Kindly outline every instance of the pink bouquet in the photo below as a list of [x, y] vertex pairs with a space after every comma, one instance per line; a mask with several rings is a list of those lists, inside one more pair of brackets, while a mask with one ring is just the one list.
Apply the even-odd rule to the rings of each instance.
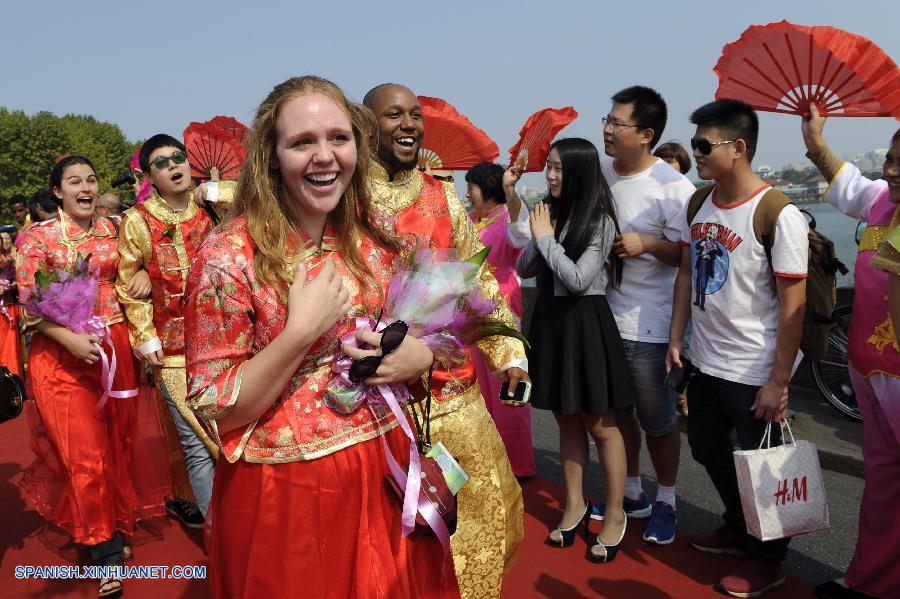
[[494, 320], [490, 316], [499, 303], [484, 296], [475, 283], [480, 269], [486, 260], [490, 247], [485, 248], [466, 260], [459, 260], [454, 250], [422, 250], [417, 252], [414, 262], [399, 265], [391, 281], [386, 306], [387, 321], [402, 320], [409, 325], [409, 334], [416, 337], [431, 349], [437, 360], [445, 364], [462, 362], [465, 348], [486, 337], [497, 335], [515, 337], [528, 346], [525, 337], [516, 329]]
[[92, 314], [97, 292], [97, 279], [89, 271], [90, 254], [83, 258], [79, 253], [71, 270], [38, 270], [35, 274], [35, 286], [31, 289], [24, 306], [29, 314], [52, 321], [64, 326], [73, 332], [104, 337], [106, 332], [105, 322]]
[[[109, 332], [103, 319], [93, 314], [99, 280], [89, 271], [90, 254], [84, 257], [78, 254], [72, 269], [38, 270], [35, 274], [35, 283], [24, 304], [24, 308], [29, 314], [60, 324], [75, 333], [94, 336], [100, 338], [100, 343], [93, 346], [99, 351], [102, 367], [102, 378], [103, 392], [97, 405], [98, 410], [103, 408], [109, 397], [120, 398], [135, 397], [139, 389], [119, 391], [112, 390], [117, 364], [116, 351], [109, 338]], [[108, 357], [102, 346], [105, 342], [111, 349]]]

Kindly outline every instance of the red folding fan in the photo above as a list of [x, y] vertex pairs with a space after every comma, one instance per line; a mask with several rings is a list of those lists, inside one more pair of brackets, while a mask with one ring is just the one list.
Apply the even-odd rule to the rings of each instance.
[[425, 132], [424, 140], [419, 152], [418, 167], [423, 169], [427, 166], [434, 170], [466, 170], [482, 161], [493, 162], [499, 155], [499, 149], [496, 143], [482, 130], [471, 123], [468, 118], [461, 114], [449, 103], [439, 98], [419, 96]]
[[233, 117], [219, 115], [206, 122], [207, 123], [222, 130], [231, 135], [239, 142], [242, 148], [246, 149], [249, 138], [249, 129]]
[[218, 180], [232, 180], [238, 178], [245, 155], [244, 150], [239, 141], [229, 133], [208, 123], [191, 122], [184, 131], [184, 142], [188, 152], [192, 178], [199, 181], [206, 181], [213, 178], [212, 168], [218, 169]]
[[511, 164], [524, 165], [524, 172], [536, 172], [544, 169], [550, 145], [559, 131], [577, 118], [578, 114], [573, 107], [566, 107], [561, 109], [545, 108], [531, 115], [521, 129], [519, 140], [509, 151]]
[[800, 26], [782, 21], [762, 26], [750, 26], [741, 36], [739, 40], [726, 45], [714, 69], [720, 80], [716, 99], [731, 98], [743, 100], [759, 110], [792, 114], [808, 114], [808, 105], [814, 102], [822, 115], [847, 117], [890, 116], [900, 119], [900, 71], [894, 61], [872, 42], [860, 36], [827, 26]]

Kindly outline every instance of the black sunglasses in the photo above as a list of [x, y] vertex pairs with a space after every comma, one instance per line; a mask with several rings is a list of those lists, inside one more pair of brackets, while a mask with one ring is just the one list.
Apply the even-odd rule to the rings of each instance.
[[734, 143], [738, 140], [730, 140], [718, 142], [710, 142], [708, 139], [703, 138], [699, 139], [691, 139], [690, 144], [692, 150], [699, 150], [702, 155], [709, 155], [716, 146]]
[[352, 362], [349, 371], [349, 377], [352, 382], [357, 383], [374, 375], [384, 358], [394, 352], [400, 346], [408, 331], [408, 324], [399, 320], [392, 323], [383, 329], [380, 346], [383, 354], [376, 356], [368, 356]]
[[185, 153], [180, 150], [175, 150], [170, 156], [159, 156], [149, 163], [159, 170], [167, 168], [170, 160], [176, 164], [183, 164], [187, 159]]

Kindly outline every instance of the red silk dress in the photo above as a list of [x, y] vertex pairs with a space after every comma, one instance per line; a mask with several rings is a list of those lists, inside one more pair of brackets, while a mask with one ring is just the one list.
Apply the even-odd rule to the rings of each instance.
[[[164, 514], [164, 498], [172, 486], [165, 468], [155, 461], [165, 452], [154, 405], [138, 398], [109, 399], [102, 410], [95, 409], [102, 393], [100, 361], [90, 366], [51, 339], [37, 332], [32, 336], [29, 369], [34, 391], [34, 405], [29, 407], [36, 461], [25, 474], [21, 483], [44, 518], [70, 533], [75, 542], [91, 545], [111, 539], [116, 531], [130, 532], [137, 521]], [[78, 255], [90, 257], [90, 269], [100, 278], [93, 312], [108, 325], [110, 342], [115, 347], [118, 362], [112, 389], [118, 391], [136, 388], [136, 368], [131, 353], [128, 334], [114, 288], [118, 260], [116, 227], [106, 218], [95, 219], [87, 232], [60, 211], [59, 218], [35, 225], [23, 234], [19, 249], [17, 276], [20, 298], [24, 302], [33, 286], [36, 270], [71, 269]], [[25, 314], [26, 325], [33, 326], [40, 320]], [[110, 354], [109, 343], [104, 343], [104, 350]]]
[[18, 300], [16, 288], [16, 279], [14, 259], [12, 256], [0, 257], [0, 280], [4, 280], [8, 286], [5, 292], [0, 291], [0, 365], [5, 366], [12, 373], [22, 376], [19, 332], [18, 331], [18, 318], [19, 312], [17, 304]]
[[[331, 375], [330, 360], [339, 347], [340, 336], [350, 331], [353, 316], [374, 314], [383, 302], [377, 291], [363, 292], [344, 264], [329, 224], [318, 247], [306, 236], [289, 241], [288, 261], [304, 262], [310, 277], [315, 276], [329, 257], [334, 260], [354, 298], [351, 313], [315, 342], [280, 397], [256, 422], [220, 435], [215, 420], [227, 414], [239, 396], [244, 364], [281, 334], [287, 318], [286, 305], [273, 289], [258, 284], [253, 267], [254, 245], [242, 216], [210, 232], [193, 261], [187, 285], [184, 311], [189, 403], [220, 447], [213, 494], [207, 517], [212, 533], [208, 544], [210, 583], [214, 597], [430, 598], [459, 596], [452, 570], [442, 579], [443, 551], [436, 537], [420, 535], [401, 537], [401, 505], [384, 482], [389, 471], [380, 436], [384, 435], [396, 458], [408, 457], [409, 443], [389, 411], [376, 415], [365, 406], [346, 416], [331, 410], [321, 401]], [[364, 237], [359, 249], [385, 293], [394, 257]]]

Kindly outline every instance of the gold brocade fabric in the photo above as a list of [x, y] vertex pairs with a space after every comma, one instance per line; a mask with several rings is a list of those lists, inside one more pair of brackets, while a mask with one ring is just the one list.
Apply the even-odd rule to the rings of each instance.
[[[457, 460], [470, 478], [458, 494], [457, 529], [451, 540], [454, 563], [461, 596], [466, 599], [487, 599], [499, 597], [504, 575], [511, 565], [524, 535], [522, 494], [509, 463], [503, 443], [472, 375], [472, 379], [452, 378], [445, 382], [431, 408], [431, 436], [433, 443], [440, 441]], [[383, 167], [376, 163], [371, 168], [370, 183], [377, 224], [389, 233], [398, 237], [404, 246], [404, 257], [418, 248], [455, 249], [458, 257], [465, 260], [483, 248], [473, 223], [460, 203], [452, 184], [440, 184], [416, 171], [398, 173], [392, 182]], [[492, 370], [498, 370], [512, 360], [526, 357], [521, 342], [505, 337], [490, 337], [476, 344]], [[477, 282], [485, 296], [499, 302], [491, 317], [515, 327], [515, 319], [499, 292], [499, 286], [488, 268], [482, 268]]]
[[[900, 276], [900, 254], [889, 242], [885, 241], [880, 246], [869, 264], [875, 269], [882, 270], [894, 275]], [[900, 231], [900, 227], [894, 230]]]
[[480, 394], [480, 387], [476, 384], [455, 398], [442, 402], [433, 402], [431, 410], [431, 435], [434, 442], [441, 441], [469, 476], [469, 481], [462, 487], [457, 496], [458, 501], [457, 528], [451, 539], [452, 554], [462, 599], [485, 599], [499, 597], [504, 574], [511, 568], [524, 535], [523, 513], [524, 507], [521, 489], [511, 469], [502, 440]]
[[178, 368], [164, 367], [155, 369], [155, 373], [157, 380], [157, 391], [161, 394], [160, 386], [165, 386], [166, 391], [182, 417], [202, 441], [214, 459], [218, 459], [218, 446], [209, 436], [204, 428], [199, 422], [192, 410], [186, 404], [187, 389], [186, 368]]
[[[154, 340], [162, 344], [165, 367], [184, 367], [183, 321], [180, 306], [190, 262], [206, 234], [213, 228], [213, 220], [191, 195], [185, 210], [177, 211], [154, 191], [142, 205], [127, 210], [123, 215], [119, 233], [119, 260], [116, 290], [127, 318], [132, 347], [137, 350]], [[150, 275], [152, 290], [150, 297], [143, 299], [134, 299], [128, 294], [127, 287], [133, 276], [143, 269]], [[215, 207], [219, 213], [229, 210], [233, 201], [234, 182], [221, 182], [219, 193], [220, 198]]]

